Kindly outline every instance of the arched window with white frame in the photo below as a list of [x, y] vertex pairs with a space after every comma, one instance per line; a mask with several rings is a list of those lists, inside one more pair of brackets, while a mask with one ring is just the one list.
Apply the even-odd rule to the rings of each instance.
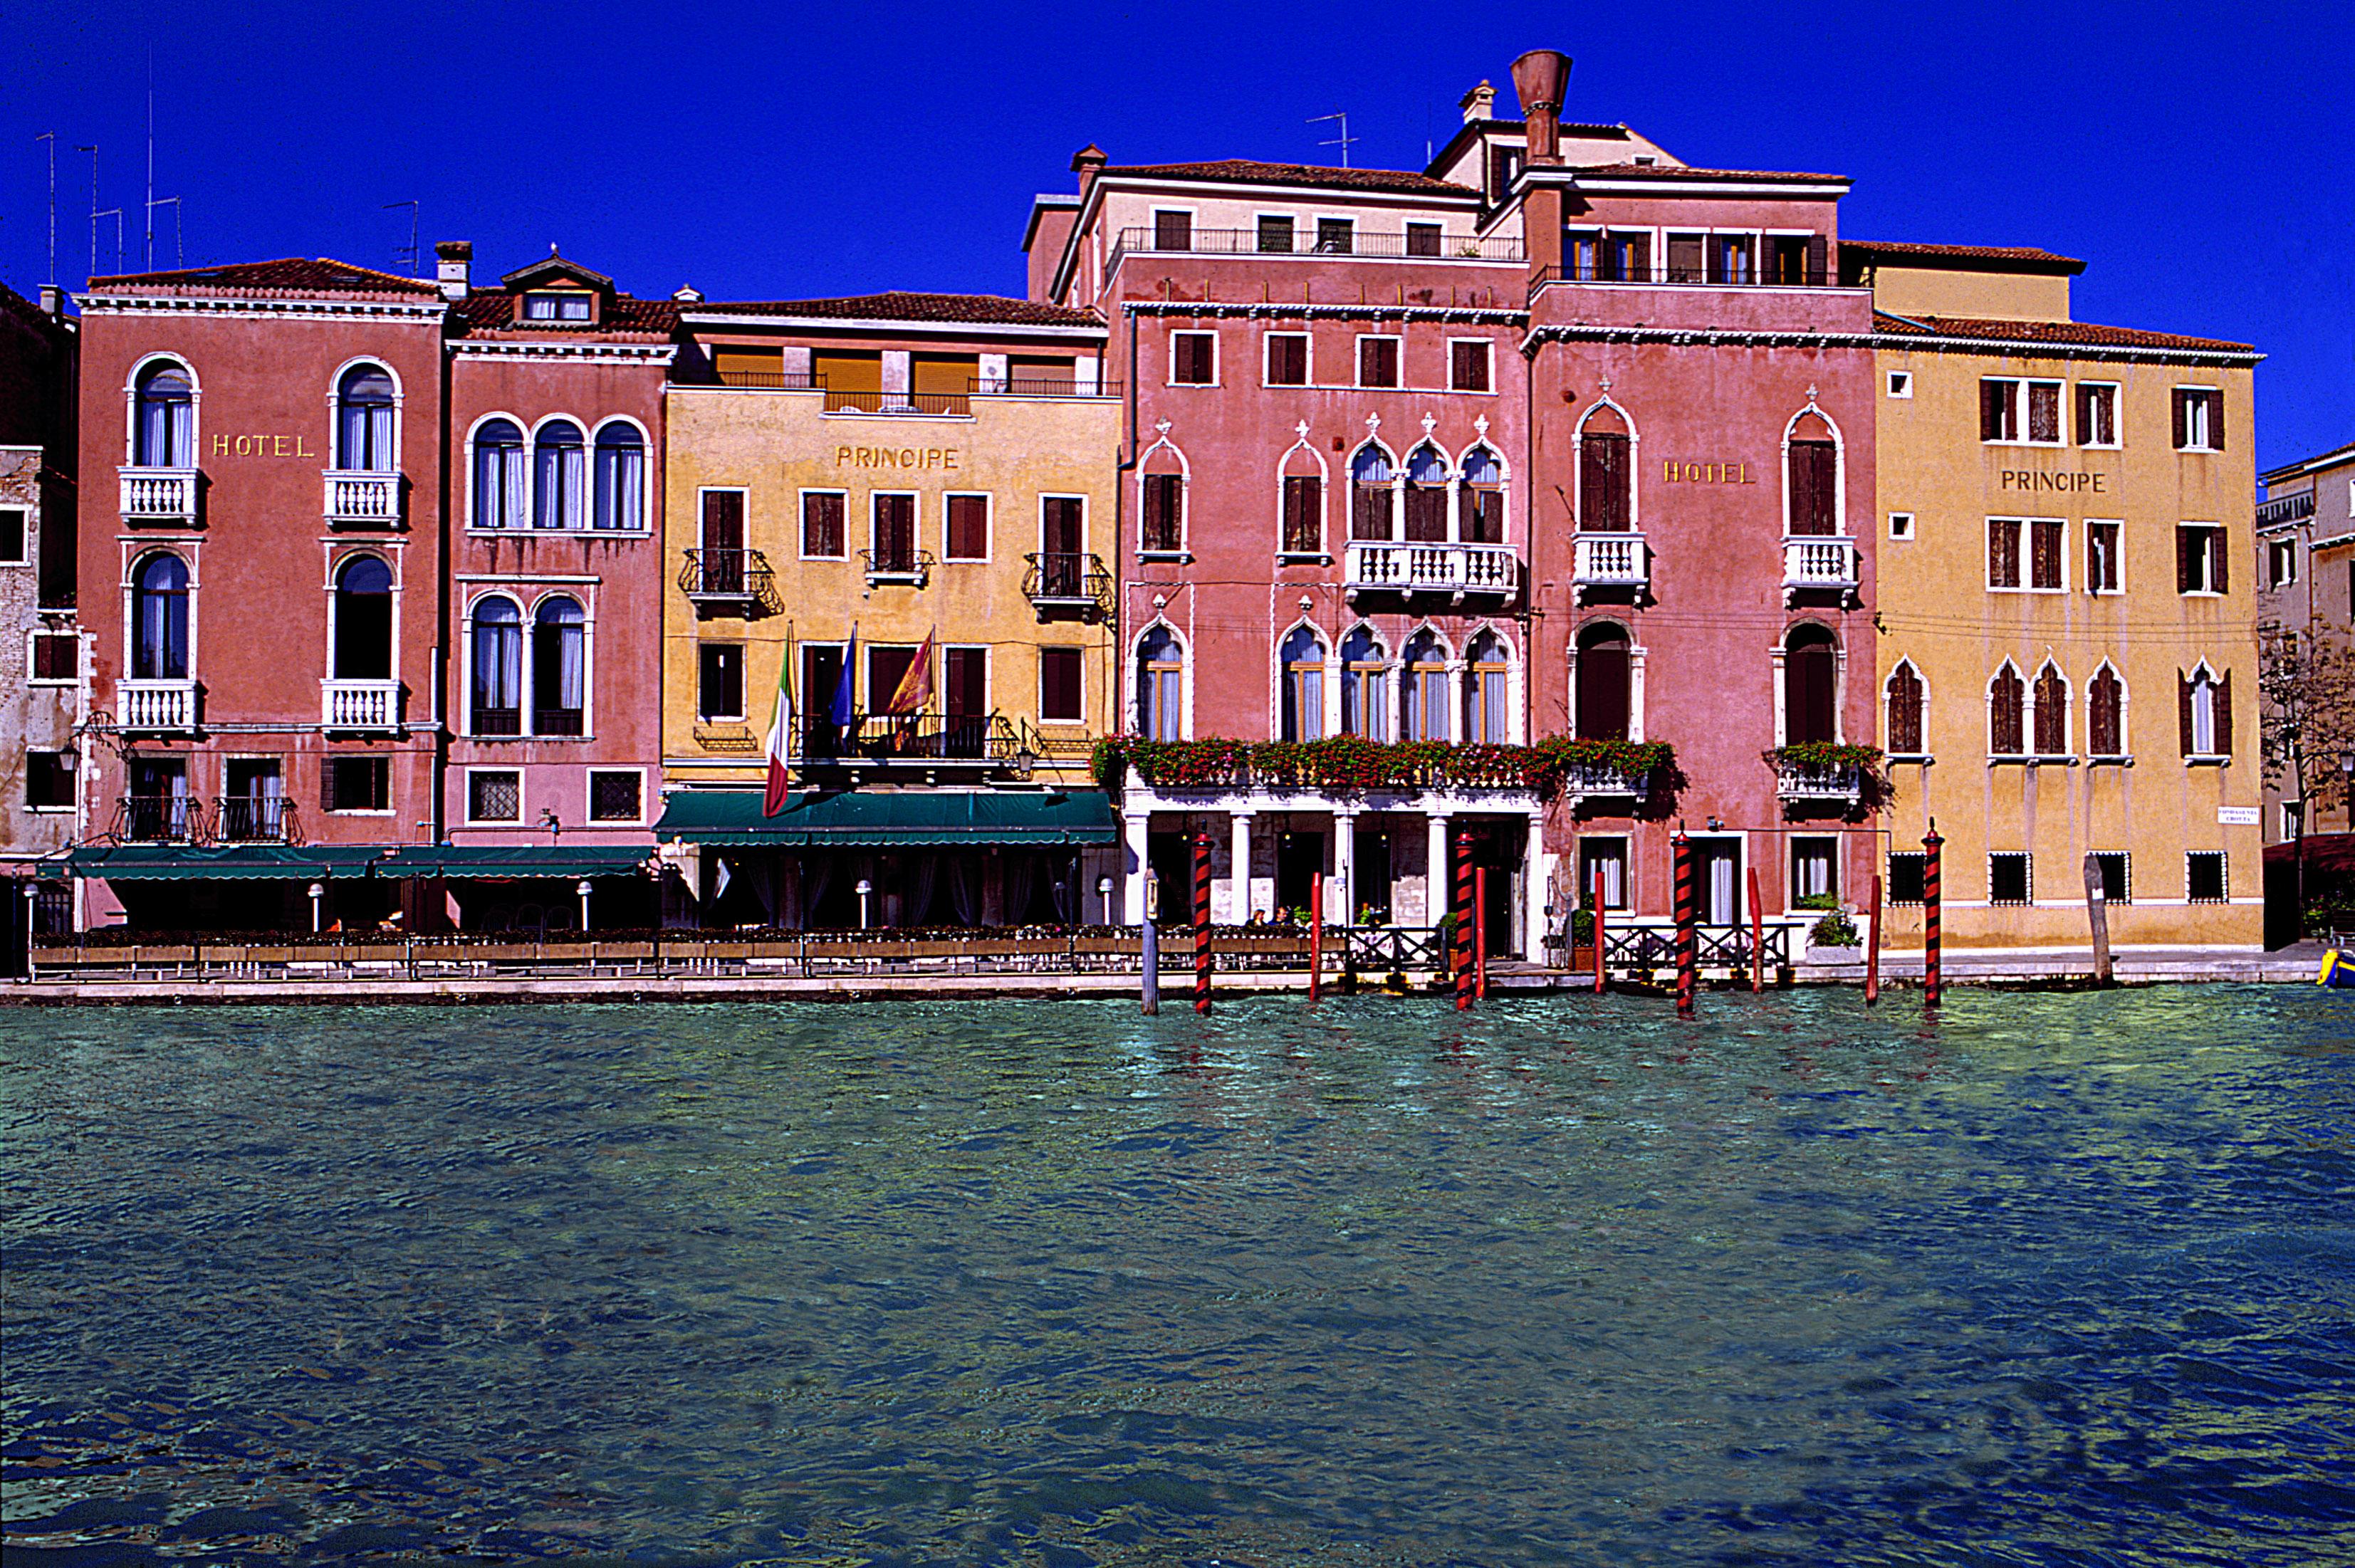
[[2054, 664], [2049, 660], [2039, 670], [2031, 692], [2032, 719], [2036, 755], [2047, 757], [2070, 755], [2069, 721], [2070, 695], [2067, 683]]
[[527, 472], [522, 432], [513, 421], [502, 417], [487, 420], [476, 427], [473, 438], [473, 528], [487, 529], [514, 529], [526, 526], [528, 492]]
[[1324, 536], [1325, 466], [1322, 456], [1314, 450], [1305, 434], [1286, 452], [1279, 468], [1280, 512], [1279, 550], [1287, 555], [1322, 555], [1325, 550]]
[[1188, 466], [1183, 454], [1167, 438], [1166, 431], [1139, 461], [1139, 549], [1146, 554], [1175, 555], [1185, 552], [1188, 498]]
[[1633, 499], [1634, 492], [1632, 432], [1623, 410], [1606, 400], [1589, 408], [1579, 427], [1578, 528], [1584, 532], [1624, 532], [1634, 528]]
[[544, 422], [535, 434], [533, 475], [535, 527], [544, 529], [581, 529], [586, 522], [586, 451], [580, 425], [566, 418]]
[[1919, 756], [1926, 753], [1924, 720], [1925, 690], [1921, 676], [1908, 658], [1896, 665], [1884, 686], [1886, 749], [1891, 756]]
[[334, 466], [341, 472], [382, 474], [397, 471], [398, 458], [395, 426], [397, 405], [396, 386], [389, 371], [378, 364], [361, 363], [346, 368], [337, 382]]
[[1615, 622], [1599, 621], [1580, 628], [1575, 643], [1573, 730], [1579, 739], [1630, 740], [1634, 732], [1633, 642], [1626, 629]]
[[1405, 650], [1401, 737], [1408, 741], [1444, 741], [1452, 740], [1451, 721], [1449, 651], [1434, 632], [1427, 628], [1410, 639]]
[[133, 570], [131, 593], [131, 678], [147, 680], [184, 680], [189, 677], [191, 662], [190, 579], [186, 562], [176, 553], [158, 552], [142, 559]]
[[1998, 758], [2015, 758], [2026, 755], [2026, 687], [2015, 666], [2008, 657], [1999, 667], [1988, 686], [1988, 754]]
[[1462, 543], [1500, 545], [1507, 542], [1507, 486], [1505, 468], [1497, 453], [1484, 443], [1475, 445], [1465, 453], [1460, 469], [1459, 525]]
[[523, 627], [520, 611], [515, 601], [501, 594], [478, 599], [472, 610], [469, 646], [470, 677], [469, 733], [478, 736], [509, 736], [522, 733], [523, 700]]
[[1844, 535], [1845, 503], [1839, 432], [1828, 417], [1812, 403], [1791, 419], [1785, 435], [1785, 495], [1786, 535], [1796, 537], [1835, 537]]
[[601, 531], [642, 531], [647, 528], [645, 492], [647, 468], [645, 439], [636, 426], [625, 420], [610, 420], [597, 429], [594, 445], [592, 527]]
[[1450, 479], [1447, 459], [1427, 441], [1410, 451], [1405, 465], [1404, 510], [1404, 539], [1410, 542], [1426, 543], [1445, 542], [1449, 539]]
[[532, 629], [532, 734], [549, 736], [578, 736], [585, 733], [587, 672], [586, 627], [582, 606], [569, 595], [551, 595], [541, 600], [535, 608]]
[[2123, 680], [2106, 659], [2088, 684], [2088, 753], [2095, 758], [2115, 758], [2126, 755], [2126, 691]]
[[2181, 752], [2186, 758], [2224, 757], [2232, 753], [2231, 671], [2219, 675], [2203, 660], [2190, 671], [2179, 677], [2179, 709]]
[[1794, 625], [1786, 635], [1784, 650], [1784, 741], [1785, 744], [1835, 743], [1839, 740], [1838, 704], [1838, 642], [1830, 629], [1811, 623]]
[[1340, 647], [1341, 731], [1372, 741], [1387, 741], [1391, 738], [1393, 711], [1390, 693], [1391, 667], [1386, 648], [1378, 635], [1369, 626], [1355, 627], [1343, 641]]
[[339, 680], [385, 680], [393, 677], [394, 575], [385, 560], [372, 553], [350, 556], [336, 571], [333, 605], [334, 625], [331, 677]]
[[1284, 741], [1300, 742], [1322, 739], [1325, 733], [1325, 678], [1326, 649], [1323, 641], [1312, 628], [1302, 624], [1287, 635], [1279, 650], [1279, 736]]
[[1135, 658], [1137, 734], [1149, 741], [1177, 741], [1184, 738], [1184, 647], [1168, 627], [1157, 625], [1148, 629], [1137, 642]]
[[132, 466], [176, 469], [193, 468], [196, 464], [195, 411], [195, 381], [187, 367], [176, 359], [158, 359], [140, 369], [134, 385], [131, 460]]
[[1368, 443], [1354, 454], [1349, 464], [1350, 492], [1350, 538], [1361, 541], [1391, 541], [1394, 537], [1393, 513], [1397, 475], [1391, 453], [1378, 443]]
[[1512, 666], [1507, 645], [1494, 631], [1483, 631], [1472, 641], [1467, 651], [1464, 699], [1465, 713], [1460, 735], [1467, 742], [1502, 745], [1514, 740], [1510, 695]]

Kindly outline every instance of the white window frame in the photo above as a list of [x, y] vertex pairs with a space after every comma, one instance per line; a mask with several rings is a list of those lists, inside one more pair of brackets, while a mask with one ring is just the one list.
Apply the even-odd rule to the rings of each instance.
[[[1353, 347], [1353, 387], [1362, 390], [1405, 390], [1407, 386], [1404, 347], [1404, 335], [1401, 333], [1362, 333], [1355, 336]], [[1365, 347], [1368, 343], [1387, 341], [1397, 345], [1398, 379], [1389, 386], [1380, 386], [1363, 381]]]
[[[464, 444], [464, 529], [469, 533], [496, 538], [517, 536], [535, 531], [536, 498], [533, 428], [522, 416], [495, 409], [483, 413], [469, 425]], [[485, 523], [477, 513], [478, 492], [476, 457], [479, 432], [484, 426], [497, 421], [505, 421], [517, 431], [521, 438], [523, 481], [519, 518], [510, 527]]]
[[[1446, 389], [1452, 394], [1480, 396], [1497, 396], [1497, 358], [1492, 339], [1466, 336], [1445, 338], [1446, 366]], [[1458, 345], [1476, 345], [1481, 349], [1487, 364], [1488, 386], [1484, 389], [1462, 388], [1455, 384], [1455, 350]]]
[[[1270, 332], [1262, 334], [1262, 387], [1282, 389], [1305, 389], [1316, 386], [1316, 379], [1313, 334], [1306, 332]], [[1301, 339], [1305, 347], [1304, 360], [1304, 379], [1297, 383], [1276, 383], [1272, 380], [1272, 345], [1278, 337]]]
[[1913, 372], [1910, 369], [1892, 369], [1886, 372], [1886, 396], [1895, 400], [1911, 400], [1913, 396]]
[[[2023, 744], [2028, 748], [2025, 754], [2032, 761], [2041, 763], [2071, 761], [2074, 757], [2074, 739], [2077, 723], [2074, 709], [2082, 694], [2060, 667], [2056, 658], [2048, 657], [2037, 666], [2034, 674], [2024, 677], [2023, 719]], [[2049, 752], [2037, 744], [2036, 721], [2036, 689], [2047, 669], [2060, 677], [2063, 693], [2061, 706], [2062, 748]]]
[[692, 717], [695, 723], [728, 723], [747, 721], [747, 713], [741, 710], [733, 715], [708, 714], [702, 711], [701, 650], [708, 645], [726, 645], [737, 647], [744, 667], [740, 672], [740, 710], [749, 707], [750, 693], [747, 689], [751, 667], [748, 655], [749, 644], [742, 640], [731, 642], [725, 639], [703, 639], [698, 637], [695, 640], [696, 656], [695, 667], [696, 705]]
[[944, 724], [947, 713], [946, 688], [947, 654], [952, 651], [977, 651], [981, 653], [984, 674], [984, 703], [980, 718], [996, 711], [995, 688], [996, 676], [990, 644], [985, 643], [961, 642], [938, 645], [939, 664], [934, 685], [934, 702]]
[[[2015, 389], [2013, 410], [2017, 434], [2009, 438], [1982, 439], [1982, 444], [2025, 447], [2045, 450], [2063, 449], [2070, 443], [2073, 410], [2069, 405], [2071, 386], [2066, 380], [2044, 376], [1981, 377], [1979, 381], [2007, 383]], [[2031, 426], [2030, 389], [2037, 385], [2056, 388], [2056, 438], [2050, 441], [2033, 440], [2029, 433]]]
[[[646, 818], [647, 795], [645, 777], [646, 770], [643, 767], [599, 767], [587, 768], [584, 778], [583, 825], [592, 827], [614, 827], [645, 826]], [[638, 783], [636, 815], [630, 818], [604, 818], [594, 816], [596, 782], [601, 774], [622, 774], [634, 776]]]
[[[27, 629], [25, 649], [26, 683], [28, 687], [45, 688], [64, 688], [78, 686], [80, 659], [80, 635], [76, 632], [36, 625]], [[39, 640], [45, 637], [60, 637], [73, 645], [75, 651], [73, 662], [77, 674], [60, 677], [41, 677], [33, 673], [38, 668], [36, 652]]]
[[[994, 559], [995, 533], [994, 492], [967, 490], [943, 491], [942, 499], [942, 527], [943, 544], [939, 559], [944, 563], [988, 563]], [[984, 503], [984, 528], [983, 554], [972, 557], [952, 555], [949, 551], [950, 532], [948, 517], [950, 501], [958, 498], [980, 498]]]
[[[469, 766], [464, 769], [464, 820], [468, 826], [481, 825], [495, 826], [519, 824], [527, 819], [527, 805], [525, 796], [523, 768], [511, 766]], [[474, 781], [479, 775], [510, 775], [516, 782], [517, 811], [513, 817], [494, 817], [476, 816], [474, 809]]]
[[0, 515], [14, 512], [19, 517], [18, 528], [19, 550], [14, 557], [0, 558], [0, 566], [30, 566], [35, 564], [35, 547], [32, 507], [27, 506], [0, 506]]
[[[2180, 590], [2179, 598], [2225, 598], [2224, 592], [2213, 587], [2212, 557], [2211, 549], [2203, 549], [2196, 552], [2201, 586]], [[2221, 523], [2197, 520], [2184, 520], [2177, 525], [2179, 533], [2184, 528], [2196, 528], [2211, 532], [2224, 539], [2229, 549], [2229, 533]]]
[[[2000, 594], [2055, 595], [2068, 592], [2071, 580], [2070, 533], [2067, 518], [2007, 515], [1991, 515], [1985, 521], [1988, 532], [1997, 522], [2010, 522], [2019, 525], [2014, 572], [2019, 581], [2017, 586], [1998, 586], [1989, 581], [1985, 592]], [[2061, 580], [2057, 586], [2039, 587], [2032, 584], [2034, 553], [2033, 543], [2035, 527], [2040, 524], [2057, 525], [2062, 532], [2057, 556]]]
[[2115, 597], [2126, 592], [2125, 564], [2125, 523], [2121, 518], [2089, 517], [2083, 519], [2083, 541], [2090, 549], [2097, 526], [2115, 528], [2115, 547], [2110, 563], [2116, 581], [2115, 587], [2105, 587], [2094, 578], [2089, 562], [2084, 588], [2089, 594], [2098, 597]]
[[[1165, 385], [1174, 388], [1214, 388], [1221, 385], [1222, 357], [1221, 334], [1214, 328], [1172, 327], [1167, 336]], [[1200, 336], [1209, 338], [1211, 343], [1209, 378], [1204, 381], [1180, 381], [1176, 377], [1178, 339], [1182, 336]]]
[[[839, 487], [808, 486], [796, 489], [794, 526], [795, 532], [796, 558], [801, 560], [847, 561], [853, 553], [848, 536], [848, 490]], [[815, 555], [808, 552], [805, 514], [807, 498], [813, 496], [834, 496], [841, 498], [843, 504], [842, 550], [837, 555]], [[703, 492], [699, 490], [698, 523], [699, 539], [700, 517], [700, 496]], [[748, 495], [748, 550], [750, 510]]]
[[[2116, 381], [2082, 380], [2073, 384], [2068, 413], [2073, 425], [2076, 416], [2074, 405], [2074, 389], [2088, 388], [2105, 389], [2109, 392], [2109, 419], [2111, 437], [2107, 442], [2076, 442], [2082, 450], [2109, 451], [2121, 449], [2123, 444], [2123, 428], [2120, 415], [2123, 400], [2123, 385]], [[2073, 440], [2075, 433], [2073, 428], [2071, 433]]]
[[[1039, 496], [1035, 534], [1037, 549], [1043, 554], [1047, 547], [1044, 532], [1046, 507], [1049, 501], [1063, 500], [1078, 502], [1080, 509], [1081, 531], [1081, 555], [1091, 553], [1092, 520], [1090, 514], [1089, 496], [1082, 492], [1041, 491]], [[994, 506], [993, 502], [992, 530], [992, 544], [994, 549]]]
[[[1034, 663], [1037, 673], [1036, 710], [1040, 725], [1082, 726], [1086, 724], [1089, 707], [1086, 648], [1082, 645], [1062, 644], [1039, 644]], [[1047, 716], [1044, 705], [1044, 674], [1045, 656], [1050, 651], [1067, 651], [1076, 654], [1079, 672], [1079, 699], [1077, 716], [1069, 718]]]
[[[2222, 676], [2202, 658], [2190, 671], [2193, 751], [2185, 760], [2190, 765], [2229, 761], [2231, 753], [2216, 747], [2216, 697], [2222, 687]], [[2203, 728], [2209, 743], [2203, 746], [2200, 743]], [[2230, 734], [2223, 738], [2229, 746]]]
[[[581, 532], [613, 538], [645, 538], [659, 531], [655, 508], [657, 498], [655, 475], [658, 466], [652, 435], [639, 420], [628, 414], [606, 414], [586, 432], [588, 476], [587, 521]], [[637, 528], [600, 528], [596, 526], [598, 437], [606, 428], [617, 424], [626, 426], [637, 433], [641, 456], [639, 514], [644, 525]]]
[[[2214, 453], [2223, 450], [2212, 444], [2212, 430], [2203, 430], [2196, 441], [2191, 439], [2190, 414], [2187, 409], [2186, 443], [2174, 449], [2179, 453]], [[2170, 388], [2170, 404], [2177, 393], [2195, 391], [2211, 396], [2220, 411], [2223, 400], [2223, 389], [2210, 384], [2179, 383]], [[2202, 426], [2212, 424], [2208, 412], [2208, 397], [2204, 397], [2197, 403]], [[2169, 407], [2170, 427], [2174, 411]]]
[[[2230, 860], [2228, 852], [2221, 849], [2188, 849], [2186, 853], [2185, 903], [2229, 903], [2231, 900], [2229, 873]], [[2194, 898], [2191, 891], [2191, 866], [2194, 860], [2203, 856], [2211, 857], [2220, 863], [2220, 893], [2215, 899]]]
[[[2082, 698], [2085, 710], [2085, 731], [2088, 762], [2098, 763], [2130, 761], [2132, 757], [2132, 691], [2122, 671], [2114, 659], [2105, 656], [2082, 684]], [[2116, 681], [2119, 690], [2117, 751], [2114, 752], [2095, 752], [2092, 749], [2094, 733], [2093, 704], [2094, 687], [2105, 671]]]
[[[1200, 216], [1196, 207], [1164, 204], [1156, 204], [1149, 208], [1147, 229], [1152, 237], [1151, 251], [1160, 254], [1182, 254], [1194, 253], [1193, 236]], [[1160, 251], [1158, 242], [1159, 219], [1165, 215], [1184, 216], [1188, 220], [1188, 246], [1186, 251]]]
[[[2034, 852], [2026, 850], [2008, 851], [1991, 851], [1987, 855], [1987, 904], [1991, 907], [2031, 908], [2035, 901]], [[1994, 893], [1994, 864], [1998, 858], [2015, 858], [2022, 861], [2025, 873], [2022, 899], [1998, 901]]]
[[1605, 912], [1632, 910], [1633, 906], [1635, 863], [1630, 835], [1623, 833], [1579, 834], [1572, 858], [1574, 875], [1581, 884], [1574, 890], [1573, 907], [1582, 902], [1591, 891], [1591, 880], [1584, 875], [1585, 846], [1591, 842], [1598, 847], [1615, 846], [1618, 851], [1619, 884], [1616, 898], [1606, 896], [1603, 906]]
[[1912, 512], [1892, 512], [1888, 515], [1889, 538], [1893, 541], [1909, 542], [1916, 539], [1915, 525], [1915, 514]]
[[322, 796], [327, 793], [329, 779], [336, 765], [346, 762], [381, 761], [387, 769], [386, 805], [382, 808], [331, 806], [325, 808], [331, 816], [392, 818], [396, 814], [389, 773], [390, 753], [387, 752], [330, 752], [322, 759]]
[[903, 489], [876, 489], [868, 492], [868, 526], [869, 538], [868, 550], [871, 570], [872, 557], [878, 552], [877, 531], [879, 519], [876, 501], [888, 496], [907, 496], [911, 502], [911, 554], [920, 559], [922, 554], [922, 492]]
[[[1299, 214], [1288, 211], [1254, 211], [1252, 218], [1252, 255], [1294, 255], [1301, 253], [1297, 248], [1302, 236], [1302, 219]], [[1283, 251], [1263, 251], [1259, 249], [1260, 224], [1270, 219], [1279, 219], [1291, 224], [1291, 247]]]
[[[2290, 538], [2267, 540], [2265, 570], [2267, 591], [2275, 591], [2295, 586], [2298, 580], [2296, 541]], [[2285, 563], [2286, 570], [2276, 574], [2275, 560]]]
[[[1155, 443], [1137, 456], [1135, 481], [1138, 556], [1141, 560], [1190, 561], [1190, 464], [1182, 449], [1169, 440], [1165, 427]], [[1147, 471], [1146, 464], [1156, 452], [1166, 449], [1178, 464], [1178, 541], [1176, 549], [1146, 548], [1142, 531], [1146, 518], [1145, 488], [1147, 479], [1159, 476]]]

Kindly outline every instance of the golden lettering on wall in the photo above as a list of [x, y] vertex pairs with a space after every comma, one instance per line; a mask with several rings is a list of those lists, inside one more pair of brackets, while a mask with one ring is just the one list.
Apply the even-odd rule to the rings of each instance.
[[2108, 494], [2106, 484], [2107, 475], [2094, 472], [2053, 473], [2037, 470], [2005, 470], [2000, 473], [1999, 490], [2006, 492], [2046, 492]]
[[307, 447], [307, 435], [261, 434], [230, 434], [216, 432], [211, 438], [211, 453], [215, 456], [263, 456], [315, 459], [317, 454]]
[[1664, 480], [1668, 483], [1751, 485], [1759, 482], [1750, 473], [1747, 462], [1709, 462], [1669, 459], [1664, 461]]
[[837, 446], [834, 458], [837, 466], [920, 471], [937, 469], [946, 472], [955, 472], [961, 469], [962, 454], [958, 448], [898, 448], [845, 445]]

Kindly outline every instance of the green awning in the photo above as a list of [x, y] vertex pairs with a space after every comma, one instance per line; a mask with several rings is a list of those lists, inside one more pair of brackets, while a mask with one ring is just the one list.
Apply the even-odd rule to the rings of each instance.
[[588, 845], [558, 843], [543, 845], [405, 846], [378, 865], [377, 876], [402, 878], [498, 878], [539, 877], [578, 879], [636, 874], [654, 855], [652, 845]]
[[240, 844], [226, 846], [138, 844], [115, 847], [80, 847], [70, 850], [66, 866], [75, 876], [120, 880], [316, 880], [367, 877], [384, 851], [372, 846], [293, 846], [280, 844]]
[[795, 794], [778, 816], [765, 816], [761, 791], [686, 790], [668, 794], [655, 833], [658, 839], [704, 845], [784, 848], [896, 848], [961, 845], [1055, 847], [1116, 842], [1119, 831], [1107, 797], [1099, 791], [892, 790]]

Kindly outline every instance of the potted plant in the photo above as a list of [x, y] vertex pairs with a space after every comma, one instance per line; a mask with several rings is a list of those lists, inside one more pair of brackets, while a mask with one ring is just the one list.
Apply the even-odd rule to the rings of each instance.
[[1571, 915], [1569, 965], [1572, 969], [1590, 971], [1595, 958], [1594, 918], [1591, 898], [1582, 901]]
[[1863, 962], [1861, 938], [1852, 920], [1844, 909], [1833, 906], [1817, 921], [1808, 933], [1806, 956], [1807, 962], [1824, 964], [1852, 964]]

